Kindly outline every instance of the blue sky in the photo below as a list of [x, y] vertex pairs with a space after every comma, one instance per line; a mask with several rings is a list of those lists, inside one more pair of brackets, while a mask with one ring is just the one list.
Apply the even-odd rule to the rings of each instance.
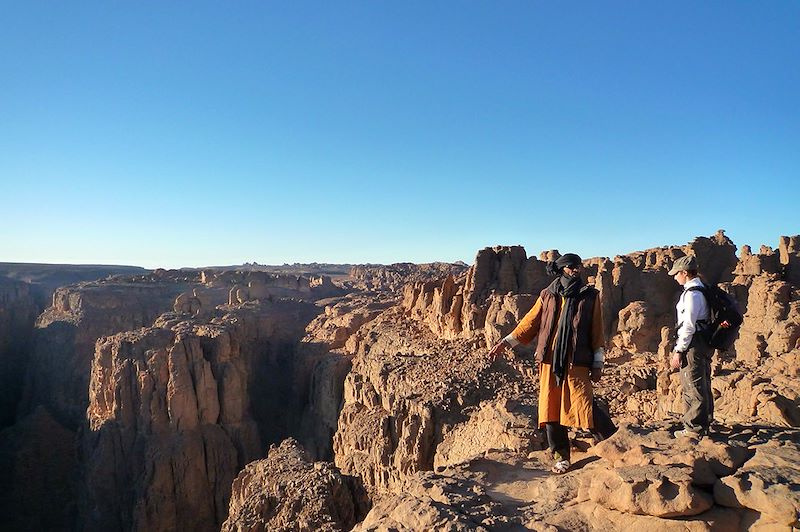
[[0, 261], [95, 263], [172, 267], [243, 263], [447, 261], [473, 261], [476, 251], [486, 246], [522, 244], [531, 255], [552, 247], [588, 256], [613, 255], [663, 245], [679, 245], [723, 227], [737, 245], [777, 245], [779, 235], [800, 234], [797, 211], [800, 183], [800, 2], [245, 2], [88, 2], [0, 1], [0, 186]]

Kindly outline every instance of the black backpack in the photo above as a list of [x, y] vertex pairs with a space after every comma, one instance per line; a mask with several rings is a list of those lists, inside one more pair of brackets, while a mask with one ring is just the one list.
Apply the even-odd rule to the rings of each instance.
[[710, 316], [708, 322], [700, 322], [699, 331], [710, 347], [724, 351], [731, 347], [738, 335], [739, 328], [743, 322], [743, 316], [735, 299], [728, 293], [716, 285], [709, 285], [704, 282], [702, 287], [692, 287], [686, 290], [691, 291], [701, 291], [706, 299], [709, 308]]

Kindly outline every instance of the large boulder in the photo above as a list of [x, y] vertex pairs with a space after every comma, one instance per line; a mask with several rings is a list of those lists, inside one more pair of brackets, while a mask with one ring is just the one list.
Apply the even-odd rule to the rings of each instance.
[[800, 444], [796, 441], [782, 441], [778, 440], [757, 447], [755, 454], [746, 464], [732, 475], [719, 479], [714, 485], [714, 498], [718, 504], [729, 507], [750, 509], [760, 512], [762, 516], [778, 525], [788, 527], [800, 527], [800, 491], [797, 486], [800, 479]]
[[357, 519], [356, 508], [348, 481], [331, 464], [324, 462], [312, 462], [298, 442], [293, 439], [287, 439], [278, 446], [271, 446], [267, 458], [249, 463], [238, 475], [233, 482], [228, 517], [221, 527], [222, 532], [263, 532], [271, 530], [290, 530], [300, 532], [329, 532], [351, 530]]

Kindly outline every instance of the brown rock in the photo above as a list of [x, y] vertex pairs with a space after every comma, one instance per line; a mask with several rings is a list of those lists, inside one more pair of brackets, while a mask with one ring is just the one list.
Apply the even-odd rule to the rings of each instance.
[[748, 293], [748, 299], [744, 322], [735, 346], [738, 360], [748, 364], [758, 364], [761, 358], [768, 355], [778, 355], [795, 349], [800, 338], [800, 294], [789, 283], [779, 280], [776, 276], [767, 274], [753, 278]]
[[785, 276], [785, 280], [795, 286], [800, 286], [800, 235], [790, 236], [781, 236], [779, 242], [780, 263], [784, 266]]
[[355, 287], [367, 291], [397, 293], [401, 291], [406, 284], [424, 282], [443, 279], [449, 275], [456, 277], [462, 276], [467, 267], [462, 263], [446, 263], [436, 262], [425, 264], [399, 263], [388, 265], [364, 265], [354, 266], [350, 272], [350, 276], [353, 280]]
[[477, 456], [481, 456], [490, 449], [510, 450], [524, 455], [533, 450], [539, 450], [546, 444], [537, 430], [537, 424], [525, 407], [513, 401], [503, 400], [499, 402], [487, 402], [482, 404], [479, 410], [472, 414], [467, 422], [457, 425], [443, 437], [442, 441], [436, 448], [434, 459], [434, 470], [439, 471], [445, 466], [461, 463]]
[[800, 527], [800, 492], [797, 488], [800, 477], [800, 446], [795, 440], [785, 442], [773, 442], [756, 448], [755, 456], [733, 475], [719, 479], [714, 486], [714, 497], [717, 503], [727, 507], [748, 508], [758, 511], [769, 520], [786, 527]]
[[[335, 464], [346, 474], [357, 476], [362, 479], [370, 496], [399, 489], [404, 479], [418, 471], [432, 469], [437, 446], [454, 427], [468, 419], [467, 413], [487, 399], [496, 399], [503, 389], [520, 387], [519, 374], [506, 366], [506, 372], [493, 371], [484, 351], [475, 352], [475, 345], [463, 340], [446, 344], [433, 336], [428, 328], [414, 320], [403, 320], [403, 309], [394, 308], [386, 311], [368, 325], [364, 338], [353, 361], [353, 368], [345, 381], [344, 404], [339, 417], [339, 427], [334, 439]], [[469, 453], [453, 441], [449, 453], [460, 456]], [[485, 445], [501, 442], [503, 437], [499, 432], [496, 440], [481, 442]]]
[[502, 525], [508, 526], [508, 521], [497, 512], [499, 505], [490, 499], [480, 485], [471, 480], [450, 478], [427, 472], [420, 472], [406, 479], [397, 493], [384, 495], [377, 501], [364, 520], [352, 530], [356, 532], [395, 530], [438, 530], [454, 532], [486, 531]]
[[712, 496], [693, 486], [691, 471], [687, 467], [665, 466], [644, 466], [626, 467], [622, 466], [598, 471], [593, 476], [588, 491], [589, 498], [607, 508], [629, 513], [659, 517], [672, 517], [698, 515], [712, 507]]
[[170, 280], [149, 279], [138, 281], [105, 281], [89, 282], [57, 289], [53, 296], [53, 303], [37, 320], [27, 382], [20, 410], [22, 414], [29, 413], [39, 405], [45, 406], [56, 419], [73, 431], [83, 422], [88, 404], [87, 392], [95, 343], [99, 337], [152, 324], [156, 317], [172, 308], [176, 295], [185, 290], [186, 285]]
[[660, 327], [656, 330], [656, 324], [649, 310], [648, 304], [643, 301], [634, 301], [619, 311], [617, 330], [618, 335], [615, 339], [616, 347], [637, 351], [656, 351], [660, 340]]
[[313, 320], [307, 328], [305, 342], [318, 342], [326, 345], [329, 350], [338, 349], [345, 346], [349, 338], [365, 324], [373, 320], [388, 307], [395, 303], [391, 300], [377, 300], [373, 297], [350, 295], [335, 303], [325, 307], [325, 312]]
[[304, 327], [318, 309], [310, 304], [286, 302], [242, 305], [210, 320], [196, 318], [184, 321], [165, 314], [151, 327], [99, 339], [93, 364], [87, 415], [89, 427], [82, 440], [86, 490], [82, 514], [87, 527], [99, 529], [130, 528], [152, 530], [217, 530], [226, 517], [232, 481], [241, 467], [259, 456], [264, 440], [277, 439], [292, 426], [299, 428], [303, 401], [308, 395], [308, 389], [295, 389], [294, 367], [310, 372], [309, 366], [292, 364], [283, 353], [303, 335]]
[[781, 270], [781, 265], [779, 259], [779, 255], [766, 246], [762, 246], [758, 254], [754, 255], [752, 254], [750, 246], [746, 245], [741, 248], [739, 262], [733, 273], [738, 276], [758, 276], [764, 273], [775, 274], [779, 274]]
[[252, 462], [237, 476], [233, 483], [228, 519], [223, 523], [221, 530], [225, 532], [242, 531], [292, 530], [302, 532], [350, 530], [355, 523], [356, 517], [353, 497], [346, 481], [333, 466], [324, 462], [312, 462], [299, 444], [294, 439], [287, 439], [278, 446], [272, 446], [266, 459]]

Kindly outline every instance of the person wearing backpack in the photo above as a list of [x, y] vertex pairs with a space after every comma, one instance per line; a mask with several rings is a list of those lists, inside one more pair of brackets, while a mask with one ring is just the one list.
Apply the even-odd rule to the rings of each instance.
[[679, 369], [683, 403], [685, 412], [682, 419], [684, 428], [673, 433], [674, 438], [694, 437], [699, 438], [706, 434], [713, 417], [713, 396], [711, 390], [711, 360], [714, 350], [707, 342], [700, 329], [709, 323], [710, 309], [705, 294], [706, 287], [698, 275], [698, 267], [696, 257], [687, 255], [676, 260], [668, 273], [684, 288], [676, 306], [677, 316], [677, 339], [670, 358], [670, 366], [674, 369]]

